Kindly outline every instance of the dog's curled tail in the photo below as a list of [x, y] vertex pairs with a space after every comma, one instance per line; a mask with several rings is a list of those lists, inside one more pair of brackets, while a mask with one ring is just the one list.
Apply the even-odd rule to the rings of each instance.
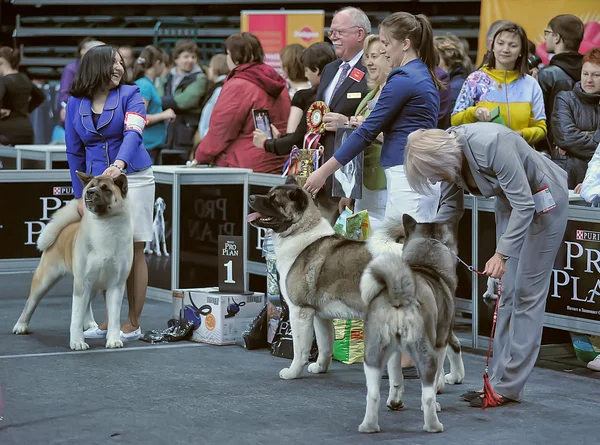
[[367, 247], [371, 254], [374, 256], [380, 255], [386, 253], [401, 255], [404, 241], [405, 239], [405, 233], [402, 221], [391, 218], [385, 220], [379, 230], [378, 230], [367, 239]]
[[389, 304], [397, 308], [405, 307], [411, 304], [415, 301], [415, 286], [413, 272], [400, 255], [385, 253], [374, 258], [369, 264], [362, 275], [360, 285], [361, 297], [365, 305], [369, 305], [371, 301], [387, 289], [387, 296]]
[[80, 220], [81, 218], [78, 212], [78, 203], [77, 199], [74, 199], [65, 206], [56, 211], [52, 216], [51, 220], [42, 231], [37, 241], [37, 248], [41, 251], [45, 251], [54, 244], [60, 233], [67, 226]]

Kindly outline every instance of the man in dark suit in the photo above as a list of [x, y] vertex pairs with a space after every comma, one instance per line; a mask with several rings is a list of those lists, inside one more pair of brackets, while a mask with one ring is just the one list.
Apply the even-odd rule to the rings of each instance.
[[[324, 147], [324, 163], [333, 155], [335, 147], [335, 133], [338, 126], [348, 124], [350, 117], [354, 116], [359, 104], [369, 91], [367, 84], [367, 70], [362, 63], [364, 41], [367, 35], [371, 33], [371, 24], [369, 18], [362, 10], [352, 7], [346, 7], [335, 14], [330, 27], [329, 36], [334, 46], [337, 60], [325, 66], [317, 92], [316, 100], [326, 102], [331, 110], [323, 117], [326, 124], [326, 132], [319, 141]], [[325, 188], [317, 196], [318, 204], [324, 214], [333, 224], [338, 215], [338, 206], [339, 198], [332, 198], [332, 176], [327, 180]]]

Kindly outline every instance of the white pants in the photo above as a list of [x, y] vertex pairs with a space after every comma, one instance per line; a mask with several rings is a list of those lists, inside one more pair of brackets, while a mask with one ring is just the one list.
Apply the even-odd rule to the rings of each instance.
[[385, 172], [387, 183], [387, 199], [385, 215], [386, 219], [390, 219], [401, 220], [403, 214], [407, 213], [420, 223], [431, 222], [437, 214], [440, 198], [440, 183], [431, 186], [432, 193], [428, 195], [422, 195], [412, 190], [409, 185], [405, 174], [403, 165], [385, 168]]
[[367, 210], [368, 211], [371, 233], [373, 233], [379, 229], [384, 221], [387, 198], [387, 189], [372, 191], [363, 186], [362, 191], [362, 198], [355, 201], [354, 213], [357, 213], [363, 210]]

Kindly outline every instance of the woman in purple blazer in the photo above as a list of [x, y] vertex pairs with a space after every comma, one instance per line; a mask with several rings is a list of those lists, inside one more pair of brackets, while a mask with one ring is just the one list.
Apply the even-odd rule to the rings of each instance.
[[[139, 339], [142, 334], [139, 322], [146, 295], [148, 274], [144, 251], [145, 242], [152, 239], [153, 210], [155, 186], [151, 159], [143, 144], [142, 134], [146, 123], [146, 109], [138, 86], [126, 84], [123, 59], [116, 49], [105, 44], [90, 49], [82, 59], [72, 86], [66, 108], [65, 137], [67, 155], [75, 198], [79, 201], [79, 212], [83, 215], [82, 184], [76, 174], [76, 170], [93, 175], [109, 175], [116, 177], [123, 173], [127, 175], [129, 188], [128, 197], [134, 216], [134, 257], [132, 271], [127, 283], [129, 310], [128, 320], [121, 326], [121, 337], [123, 341]], [[85, 338], [105, 338], [108, 323], [106, 319], [100, 326], [85, 331]]]

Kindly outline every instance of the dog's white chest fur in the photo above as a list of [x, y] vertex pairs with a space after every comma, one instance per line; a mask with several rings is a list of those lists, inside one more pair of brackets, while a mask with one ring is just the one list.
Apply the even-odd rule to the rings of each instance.
[[86, 281], [94, 286], [104, 288], [110, 283], [117, 283], [123, 280], [123, 275], [127, 276], [131, 267], [133, 256], [133, 227], [130, 214], [127, 210], [123, 214], [108, 218], [96, 218], [88, 214], [82, 222], [81, 230], [75, 242], [73, 267], [74, 275], [84, 277]]
[[280, 275], [279, 283], [281, 292], [287, 303], [290, 304], [286, 289], [286, 281], [287, 275], [297, 258], [302, 252], [307, 247], [314, 242], [321, 238], [333, 235], [335, 232], [329, 223], [322, 217], [319, 224], [309, 231], [300, 236], [282, 237], [275, 232], [273, 236], [275, 253], [277, 260], [277, 269]]

